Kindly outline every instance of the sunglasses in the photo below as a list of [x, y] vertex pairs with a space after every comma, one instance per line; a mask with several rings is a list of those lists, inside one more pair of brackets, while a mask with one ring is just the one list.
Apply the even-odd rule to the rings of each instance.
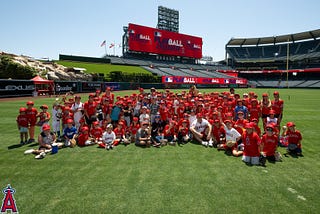
[[273, 129], [271, 128], [267, 128], [266, 131], [273, 131]]

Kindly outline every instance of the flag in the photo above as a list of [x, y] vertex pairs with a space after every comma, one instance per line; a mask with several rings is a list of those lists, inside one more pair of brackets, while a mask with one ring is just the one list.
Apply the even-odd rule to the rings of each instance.
[[106, 45], [106, 40], [105, 40], [101, 43], [100, 47], [102, 47]]
[[113, 43], [111, 43], [109, 47], [110, 48], [112, 48], [116, 45]]

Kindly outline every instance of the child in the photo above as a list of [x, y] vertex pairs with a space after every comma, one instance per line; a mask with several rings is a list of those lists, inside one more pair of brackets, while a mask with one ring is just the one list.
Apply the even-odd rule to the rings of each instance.
[[266, 133], [262, 136], [260, 150], [262, 151], [263, 157], [264, 155], [267, 159], [268, 160], [274, 162], [276, 161], [275, 155], [278, 143], [278, 137], [275, 135], [274, 131], [274, 127], [271, 125], [267, 125], [266, 128]]
[[62, 125], [64, 130], [67, 126], [67, 121], [68, 119], [72, 119], [73, 121], [73, 112], [72, 114], [71, 110], [69, 106], [65, 106], [63, 109], [62, 118]]
[[244, 147], [243, 155], [242, 160], [247, 164], [255, 165], [259, 165], [259, 161], [260, 153], [259, 148], [261, 141], [260, 137], [253, 131], [253, 126], [249, 123], [247, 123], [245, 127], [246, 130], [244, 132], [242, 136], [242, 140]]
[[287, 125], [288, 131], [287, 129], [286, 135], [288, 138], [288, 143], [287, 152], [293, 154], [300, 156], [302, 155], [302, 147], [301, 143], [302, 139], [302, 135], [301, 135], [300, 131], [296, 130], [295, 125], [293, 122], [288, 122]]
[[99, 143], [99, 147], [107, 149], [107, 150], [112, 149], [114, 145], [113, 145], [116, 138], [116, 136], [113, 130], [113, 128], [112, 124], [108, 124], [107, 127], [106, 131], [103, 133], [102, 137], [102, 141], [103, 142]]
[[190, 139], [188, 123], [188, 119], [187, 121], [186, 119], [182, 121], [182, 125], [180, 127], [179, 125], [178, 134], [178, 143], [181, 144], [179, 143], [183, 144], [188, 143], [188, 142]]
[[43, 105], [39, 108], [43, 111], [41, 112], [36, 116], [39, 118], [39, 122], [38, 120], [37, 126], [40, 126], [41, 128], [40, 127], [40, 132], [42, 132], [42, 127], [45, 124], [49, 124], [49, 121], [51, 116], [49, 112], [47, 112], [48, 108], [48, 106], [47, 105]]
[[89, 136], [89, 128], [86, 126], [85, 126], [81, 128], [80, 131], [79, 136], [78, 134], [77, 140], [78, 146], [84, 147], [82, 146], [87, 146], [95, 144], [95, 142], [93, 142]]
[[19, 115], [18, 115], [16, 120], [17, 122], [18, 129], [20, 133], [20, 144], [22, 145], [26, 143], [27, 143], [28, 137], [28, 116], [26, 115], [26, 111], [27, 109], [23, 107], [22, 106], [19, 110]]
[[128, 130], [129, 132], [130, 137], [131, 135], [131, 142], [135, 142], [135, 140], [136, 134], [140, 127], [139, 121], [138, 117], [133, 117], [133, 118], [132, 122], [133, 121], [130, 126]]
[[[229, 120], [225, 120], [222, 124], [224, 128], [225, 132], [225, 143], [218, 144], [218, 150], [224, 150], [229, 151], [231, 150], [233, 155], [237, 157], [242, 155], [243, 152], [238, 150], [238, 144], [237, 142], [241, 139], [241, 135], [234, 127], [233, 129], [232, 122]], [[223, 140], [224, 142], [224, 139]]]
[[35, 126], [37, 121], [37, 117], [36, 117], [38, 113], [37, 109], [32, 106], [34, 106], [34, 102], [33, 101], [29, 101], [25, 104], [27, 104], [26, 116], [27, 114], [29, 121], [29, 136], [30, 138], [27, 143], [31, 143], [35, 142], [34, 136], [35, 132]]
[[52, 112], [52, 123], [53, 131], [56, 135], [58, 140], [60, 140], [60, 121], [62, 117], [62, 112], [59, 104], [58, 103], [54, 103], [53, 105]]
[[99, 126], [99, 122], [98, 121], [94, 121], [92, 124], [93, 127], [91, 129], [90, 134], [93, 139], [95, 143], [97, 143], [101, 142], [102, 138], [101, 140], [103, 133], [103, 132], [102, 128]]
[[149, 135], [149, 131], [148, 129], [149, 123], [147, 122], [142, 122], [141, 126], [137, 132], [136, 135], [136, 140], [135, 145], [137, 146], [141, 146], [149, 148], [151, 143], [151, 135]]
[[165, 139], [169, 142], [169, 145], [174, 145], [175, 147], [175, 143], [177, 140], [176, 122], [173, 120], [171, 120], [168, 125], [166, 125], [163, 132], [164, 138]]
[[113, 130], [116, 136], [116, 140], [115, 138], [113, 145], [116, 146], [122, 142], [125, 146], [126, 145], [130, 144], [129, 140], [126, 138], [125, 133], [125, 126], [124, 122], [120, 121], [115, 129]]
[[63, 135], [65, 139], [65, 146], [68, 147], [74, 147], [76, 143], [75, 144], [75, 139], [77, 132], [77, 130], [75, 126], [73, 125], [74, 121], [71, 119], [69, 119], [65, 122], [67, 123], [67, 127], [63, 129]]

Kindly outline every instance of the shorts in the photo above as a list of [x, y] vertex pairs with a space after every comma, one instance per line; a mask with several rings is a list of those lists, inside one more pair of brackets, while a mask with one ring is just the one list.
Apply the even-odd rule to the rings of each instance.
[[27, 133], [28, 132], [28, 128], [26, 127], [20, 127], [20, 131], [19, 129], [20, 133]]
[[246, 162], [244, 163], [249, 163], [253, 165], [259, 165], [259, 157], [244, 156], [242, 157], [242, 161]]

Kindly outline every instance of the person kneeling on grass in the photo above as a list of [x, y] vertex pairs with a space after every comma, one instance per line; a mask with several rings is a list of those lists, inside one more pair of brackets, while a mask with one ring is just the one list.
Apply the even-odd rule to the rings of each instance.
[[111, 149], [113, 149], [114, 143], [116, 139], [116, 136], [114, 130], [113, 132], [113, 128], [112, 124], [108, 124], [106, 130], [103, 134], [102, 137], [102, 142], [98, 144], [100, 148], [104, 148], [108, 150]]
[[266, 157], [267, 160], [273, 162], [278, 161], [277, 159], [279, 156], [277, 152], [276, 151], [278, 143], [278, 137], [279, 136], [275, 135], [274, 129], [276, 129], [271, 125], [270, 124], [266, 126], [266, 132], [262, 137], [261, 141], [260, 150], [263, 156]]
[[[37, 150], [33, 149], [26, 150], [24, 153], [25, 154], [36, 154], [35, 158], [37, 159], [41, 159], [45, 157], [46, 153], [51, 152], [52, 148], [52, 145], [55, 143], [56, 137], [54, 133], [49, 130], [51, 129], [50, 125], [46, 124], [42, 126], [42, 130], [44, 130], [40, 133], [38, 137], [39, 147]], [[61, 143], [56, 145], [60, 148], [64, 145]]]
[[302, 135], [301, 135], [300, 131], [296, 130], [295, 125], [293, 122], [288, 122], [287, 125], [288, 131], [287, 129], [286, 134], [288, 142], [287, 152], [290, 154], [297, 155], [299, 156], [302, 155], [302, 147], [301, 143], [302, 139]]
[[260, 152], [259, 149], [261, 141], [260, 137], [258, 136], [256, 132], [253, 131], [253, 126], [249, 123], [248, 122], [245, 126], [245, 130], [242, 136], [242, 140], [244, 147], [243, 155], [242, 159], [246, 164], [253, 165], [259, 165]]

